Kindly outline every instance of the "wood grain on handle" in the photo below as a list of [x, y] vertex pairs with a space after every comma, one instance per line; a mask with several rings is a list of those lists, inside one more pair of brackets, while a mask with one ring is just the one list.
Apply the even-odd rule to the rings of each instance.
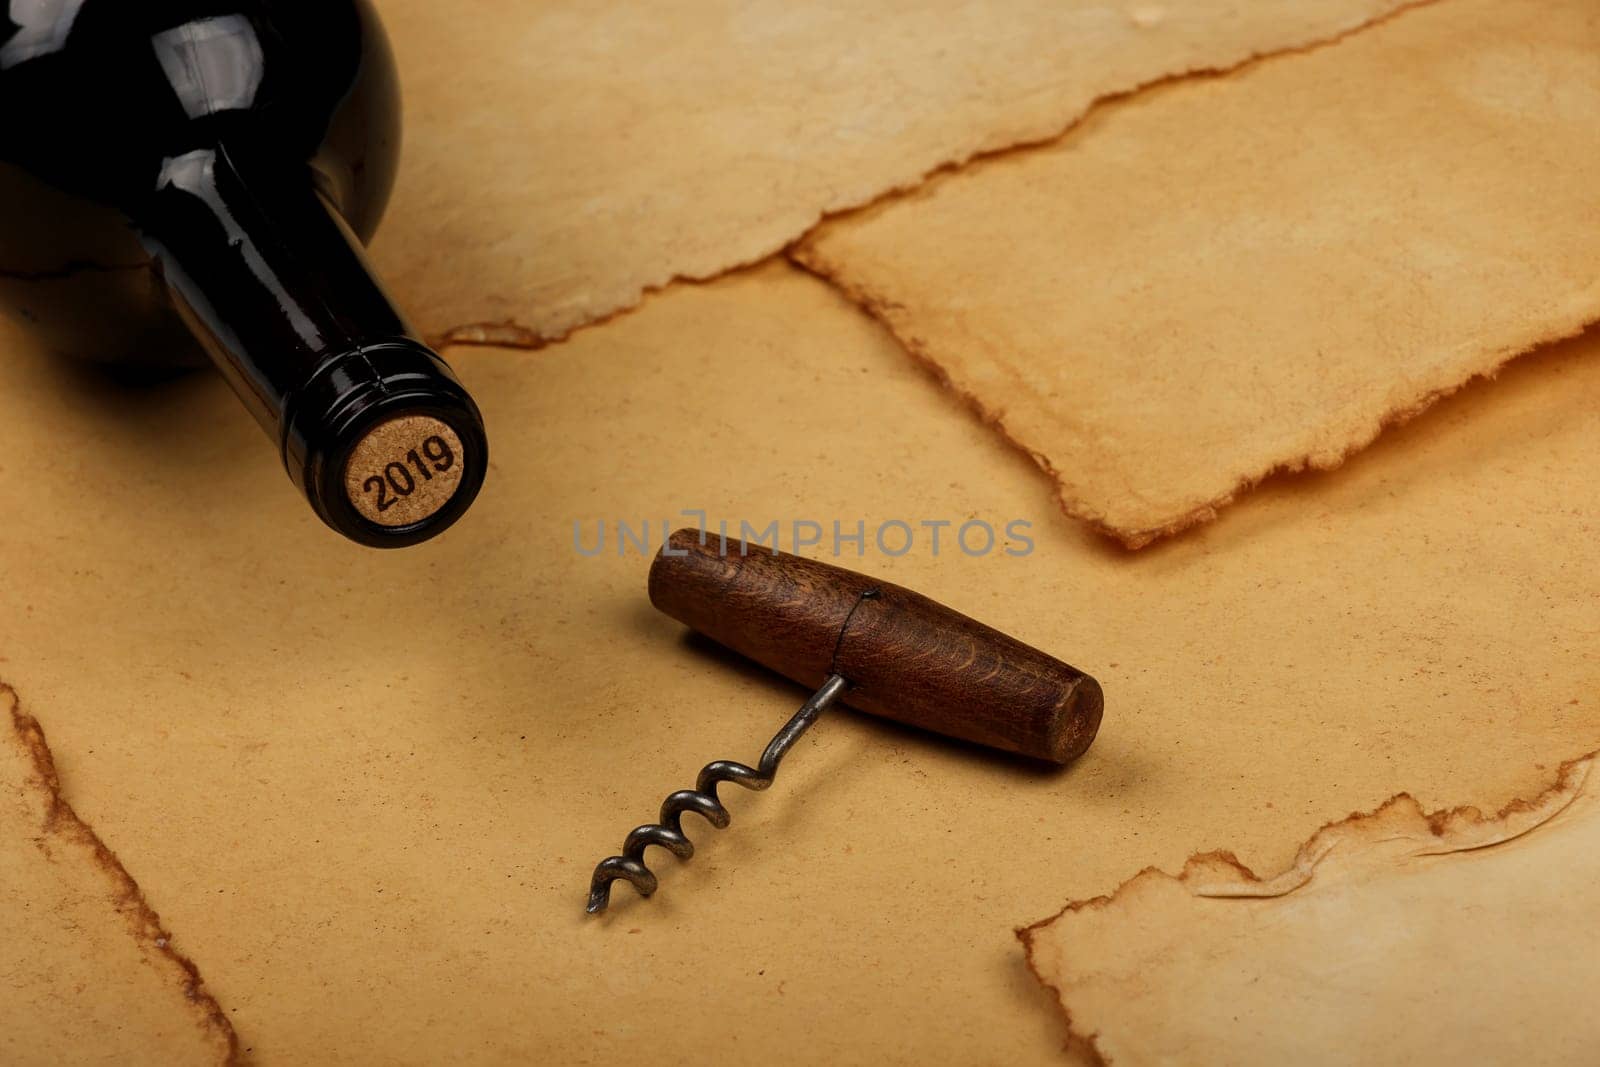
[[1065, 763], [1080, 755], [1094, 739], [1102, 714], [1102, 691], [1094, 678], [996, 630], [907, 589], [834, 566], [686, 528], [674, 534], [656, 557], [649, 575], [649, 598], [658, 609], [719, 643], [803, 685], [815, 688], [834, 672], [852, 683], [842, 701], [860, 710], [958, 738], [1052, 762]]

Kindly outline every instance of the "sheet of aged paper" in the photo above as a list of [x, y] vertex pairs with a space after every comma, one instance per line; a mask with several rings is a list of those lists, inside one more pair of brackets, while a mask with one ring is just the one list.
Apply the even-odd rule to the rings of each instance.
[[[1034, 467], [969, 418], [869, 319], [816, 279], [780, 265], [655, 296], [638, 312], [533, 354], [457, 349], [451, 358], [486, 410], [494, 465], [475, 511], [438, 542], [388, 554], [346, 545], [307, 515], [258, 430], [221, 383], [203, 376], [131, 393], [80, 375], [7, 334], [0, 344], [0, 584], [0, 672], [44, 718], [72, 803], [129, 865], [261, 1062], [441, 1061], [1054, 1062], [1066, 1035], [1012, 934], [1016, 921], [1107, 890], [1147, 863], [1174, 870], [1199, 846], [1229, 844], [1255, 870], [1277, 870], [1315, 827], [1411, 788], [1426, 806], [1533, 794], [1559, 758], [1600, 746], [1594, 574], [1600, 573], [1600, 340], [1518, 361], [1490, 388], [1471, 388], [1332, 473], [1264, 486], [1223, 523], [1133, 556], [1057, 514]], [[1056, 773], [844, 712], [827, 715], [789, 756], [772, 791], [730, 796], [731, 828], [687, 827], [700, 850], [688, 863], [653, 853], [663, 888], [646, 902], [621, 887], [606, 919], [582, 915], [590, 869], [711, 758], [752, 759], [806, 694], [694, 642], [647, 605], [645, 556], [618, 550], [615, 522], [682, 525], [684, 508], [751, 523], [817, 521], [828, 542], [805, 551], [916, 589], [1094, 673], [1106, 687], [1106, 717], [1096, 744], [1076, 766]], [[915, 548], [892, 558], [875, 540], [891, 519], [915, 528]], [[998, 531], [994, 550], [967, 556], [955, 538], [974, 519]], [[833, 520], [866, 540], [833, 556]], [[948, 522], [937, 557], [924, 523]]]
[[454, 335], [533, 344], [636, 303], [642, 292], [678, 277], [702, 278], [773, 253], [832, 211], [854, 207], [978, 153], [1053, 137], [1081, 117], [1095, 99], [1184, 72], [1227, 68], [1258, 54], [1330, 38], [1404, 6], [1407, 0], [1033, 0], [996, 7], [957, 0], [882, 3], [703, 0], [681, 4], [629, 3], [379, 0], [402, 63], [408, 109], [403, 180], [375, 255], [423, 330]]
[[1039, 978], [1056, 992], [1084, 1053], [1114, 1064], [1225, 1063], [1588, 1064], [1600, 1045], [1600, 1019], [1593, 1007], [1600, 980], [1600, 808], [1592, 755], [1568, 764], [1548, 792], [1487, 818], [1473, 808], [1427, 813], [1410, 796], [1398, 796], [1378, 810], [1326, 827], [1308, 841], [1292, 866], [1275, 878], [1259, 879], [1226, 852], [1195, 856], [1176, 877], [1148, 869], [1108, 897], [1071, 904], [1054, 918], [1020, 932]]
[[0, 684], [0, 1020], [0, 1061], [19, 1067], [31, 1064], [218, 1064], [237, 1052], [232, 1029], [188, 958], [182, 956], [124, 868], [62, 796], [51, 753], [38, 723], [9, 688]]
[[1569, 335], [1600, 315], [1600, 35], [1600, 9], [1590, 0], [1451, 0], [1408, 11], [1337, 44], [1265, 62], [1225, 78], [1174, 83], [1115, 104], [1054, 146], [989, 160], [935, 180], [913, 194], [828, 224], [799, 250], [800, 259], [850, 291], [999, 430], [1055, 477], [1065, 509], [1136, 547], [1202, 520], [1275, 469], [1332, 468], [1381, 431], [1541, 340]]

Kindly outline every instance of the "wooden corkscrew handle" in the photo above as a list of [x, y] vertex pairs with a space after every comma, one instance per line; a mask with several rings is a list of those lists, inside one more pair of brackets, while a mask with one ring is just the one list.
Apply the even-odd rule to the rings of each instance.
[[649, 576], [649, 596], [659, 610], [721, 644], [809, 688], [817, 688], [833, 673], [850, 683], [841, 701], [859, 710], [976, 743], [1059, 764], [1069, 762], [1089, 748], [1102, 718], [1102, 690], [1092, 677], [1009, 636], [912, 591], [837, 567], [688, 528], [674, 533], [655, 558]]

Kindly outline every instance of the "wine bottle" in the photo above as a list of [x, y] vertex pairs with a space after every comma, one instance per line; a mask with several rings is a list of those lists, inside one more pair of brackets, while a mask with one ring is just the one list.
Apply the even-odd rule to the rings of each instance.
[[326, 524], [357, 542], [382, 548], [413, 544], [446, 529], [471, 504], [485, 476], [488, 449], [480, 412], [447, 365], [416, 336], [376, 279], [362, 250], [382, 215], [394, 180], [400, 138], [397, 75], [389, 44], [367, 0], [0, 0], [0, 264], [0, 304], [64, 353], [130, 368], [213, 361], [279, 449], [288, 473]]

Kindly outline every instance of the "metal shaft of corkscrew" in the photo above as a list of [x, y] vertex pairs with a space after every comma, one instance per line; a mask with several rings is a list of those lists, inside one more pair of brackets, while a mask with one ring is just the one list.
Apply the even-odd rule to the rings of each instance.
[[702, 815], [714, 828], [726, 828], [731, 818], [717, 796], [717, 785], [730, 781], [752, 790], [764, 790], [772, 785], [778, 766], [786, 753], [849, 686], [847, 680], [836, 672], [808, 699], [769, 743], [755, 768], [733, 761], [715, 761], [702, 768], [694, 790], [681, 790], [670, 795], [662, 805], [659, 822], [638, 827], [627, 836], [621, 854], [601, 861], [594, 871], [586, 910], [590, 915], [604, 912], [608, 906], [611, 884], [618, 879], [629, 881], [642, 896], [651, 896], [657, 888], [657, 878], [642, 862], [647, 847], [658, 844], [683, 860], [692, 856], [695, 848], [682, 831], [682, 814], [693, 812]]

